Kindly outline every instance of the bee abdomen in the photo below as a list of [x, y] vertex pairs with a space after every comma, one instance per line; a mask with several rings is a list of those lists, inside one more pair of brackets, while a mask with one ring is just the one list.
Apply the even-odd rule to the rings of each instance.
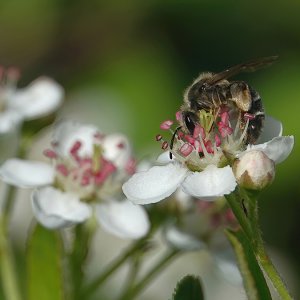
[[259, 94], [253, 89], [249, 86], [250, 93], [251, 97], [251, 107], [248, 113], [253, 116], [253, 119], [249, 120], [246, 143], [249, 144], [254, 144], [260, 135], [263, 128], [265, 116], [264, 110], [261, 98]]

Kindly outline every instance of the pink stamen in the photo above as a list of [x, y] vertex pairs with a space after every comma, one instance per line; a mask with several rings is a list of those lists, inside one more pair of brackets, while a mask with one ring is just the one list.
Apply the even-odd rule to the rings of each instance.
[[76, 141], [73, 145], [71, 149], [70, 148], [70, 153], [73, 158], [78, 161], [79, 160], [80, 160], [78, 153], [79, 149], [81, 148], [82, 144], [80, 141]]
[[51, 159], [56, 159], [57, 157], [57, 153], [54, 151], [50, 149], [47, 149], [43, 151], [44, 156], [45, 156]]
[[176, 114], [176, 119], [177, 121], [181, 121], [182, 119], [182, 115], [181, 111], [177, 111]]
[[130, 158], [126, 164], [125, 169], [126, 172], [130, 175], [134, 174], [136, 170], [136, 160], [134, 158]]
[[63, 164], [59, 164], [57, 165], [56, 166], [56, 170], [62, 175], [66, 177], [69, 175], [69, 171], [67, 167]]
[[162, 139], [162, 135], [158, 134], [157, 134], [155, 138], [157, 142], [158, 141], [161, 141]]
[[205, 139], [206, 135], [205, 131], [203, 127], [200, 125], [198, 123], [195, 127], [193, 134], [193, 138], [195, 138], [195, 139], [199, 137], [200, 134], [202, 138]]
[[211, 141], [209, 140], [205, 143], [205, 147], [208, 153], [213, 153], [214, 151], [213, 150], [213, 146]]
[[229, 124], [229, 116], [228, 112], [224, 111], [226, 112], [221, 113], [221, 122], [226, 126], [230, 125]]
[[121, 143], [117, 144], [117, 148], [122, 149], [126, 148], [125, 147], [125, 144], [123, 142], [119, 142]]
[[222, 137], [223, 138], [227, 137], [227, 136], [232, 134], [233, 133], [233, 129], [231, 127], [224, 125], [224, 123], [223, 122], [219, 122], [218, 125], [218, 129]]
[[190, 144], [189, 143], [185, 143], [180, 149], [180, 153], [185, 157], [187, 157], [193, 150], [193, 146]]
[[162, 144], [161, 148], [164, 150], [166, 150], [169, 146], [168, 142], [164, 141]]
[[198, 153], [202, 153], [203, 151], [200, 141], [196, 140], [195, 141], [194, 146], [196, 150]]
[[171, 129], [169, 128], [173, 125], [173, 121], [171, 120], [168, 120], [164, 121], [162, 124], [161, 122], [160, 129], [165, 130]]
[[90, 184], [91, 180], [91, 175], [88, 173], [87, 173], [83, 175], [81, 181], [81, 186], [86, 186]]
[[117, 169], [114, 164], [105, 160], [102, 161], [103, 166], [99, 173], [95, 175], [95, 184], [101, 184], [113, 173], [117, 170]]
[[185, 135], [184, 137], [186, 141], [192, 145], [194, 145], [195, 141], [195, 139], [191, 136], [189, 135]]
[[221, 140], [218, 134], [216, 134], [215, 137], [215, 141], [216, 147], [219, 147], [221, 144]]
[[181, 131], [178, 131], [177, 133], [177, 137], [180, 141], [184, 136], [185, 134]]

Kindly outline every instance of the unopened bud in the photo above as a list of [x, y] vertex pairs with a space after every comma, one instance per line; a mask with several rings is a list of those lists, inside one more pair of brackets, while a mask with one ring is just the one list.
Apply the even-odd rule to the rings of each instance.
[[254, 151], [249, 151], [243, 154], [240, 158], [236, 160], [233, 166], [233, 170], [237, 181], [239, 185], [247, 189], [254, 190], [261, 190], [271, 184], [275, 176], [275, 164], [265, 153], [261, 151], [253, 150]]

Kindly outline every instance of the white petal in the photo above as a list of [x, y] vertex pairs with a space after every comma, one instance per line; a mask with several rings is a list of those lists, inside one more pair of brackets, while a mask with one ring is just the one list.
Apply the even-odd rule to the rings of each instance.
[[204, 171], [200, 172], [191, 172], [186, 178], [182, 185], [183, 191], [193, 196], [209, 201], [213, 201], [217, 197], [223, 196], [224, 194], [228, 194], [234, 190], [236, 186], [236, 183], [234, 175], [230, 166], [227, 166], [223, 168], [218, 168], [214, 165], [209, 165]]
[[33, 119], [41, 117], [49, 114], [53, 112], [61, 105], [64, 94], [63, 88], [57, 83], [51, 79], [46, 77], [42, 77], [37, 79], [33, 82], [27, 87], [23, 89], [18, 90], [12, 95], [10, 100], [7, 104], [12, 108], [17, 110], [27, 119]]
[[257, 140], [255, 144], [258, 144], [266, 142], [271, 140], [272, 138], [277, 137], [282, 135], [283, 128], [282, 127], [282, 123], [272, 117], [266, 115], [265, 120], [265, 122], [262, 133], [258, 140]]
[[10, 109], [8, 109], [0, 113], [0, 134], [3, 134], [19, 129], [21, 123], [23, 119], [23, 116], [17, 111]]
[[283, 161], [288, 157], [292, 150], [294, 145], [294, 137], [292, 136], [280, 136], [282, 137], [278, 137], [274, 138], [270, 141], [263, 144], [255, 145], [248, 146], [247, 150], [245, 151], [256, 150], [260, 150], [264, 152], [267, 156], [277, 164]]
[[221, 275], [227, 280], [231, 283], [237, 285], [241, 285], [242, 283], [242, 278], [239, 270], [237, 264], [235, 255], [232, 249], [228, 247], [229, 248], [223, 249], [221, 250], [223, 251], [214, 252], [214, 258], [216, 266]]
[[84, 203], [80, 201], [76, 195], [60, 191], [52, 187], [47, 187], [37, 190], [32, 193], [32, 205], [33, 211], [38, 221], [44, 226], [50, 229], [56, 229], [65, 227], [70, 226], [74, 224], [83, 222], [91, 216], [91, 207]]
[[161, 154], [159, 156], [156, 161], [158, 162], [156, 163], [162, 164], [166, 164], [172, 162], [173, 159], [170, 158], [170, 152], [168, 151], [166, 151]]
[[99, 129], [95, 126], [88, 124], [83, 124], [78, 122], [72, 121], [62, 121], [56, 125], [53, 135], [53, 142], [55, 146], [56, 151], [62, 156], [66, 157], [70, 155], [70, 150], [78, 140], [82, 143], [81, 147], [79, 150], [79, 155], [83, 156], [88, 155], [92, 155], [95, 141], [95, 136], [99, 133]]
[[181, 250], [191, 251], [205, 249], [206, 247], [205, 243], [193, 236], [180, 230], [174, 226], [167, 226], [164, 231], [164, 236], [167, 242], [171, 244], [174, 247]]
[[104, 151], [103, 155], [105, 159], [109, 160], [114, 163], [115, 166], [119, 168], [124, 168], [131, 157], [132, 153], [130, 145], [128, 140], [124, 135], [120, 134], [111, 134], [104, 137], [102, 146], [103, 146]]
[[111, 201], [106, 203], [100, 204], [96, 206], [96, 211], [99, 221], [102, 226], [106, 231], [115, 235], [122, 238], [138, 239], [146, 235], [150, 227], [148, 216], [146, 212], [143, 207], [139, 206], [133, 204], [127, 200], [119, 202], [120, 201]]
[[54, 169], [48, 164], [42, 162], [25, 160], [17, 159], [8, 159], [0, 168], [0, 176], [4, 182], [16, 186], [25, 188], [29, 188], [47, 185], [52, 183], [54, 179]]
[[155, 203], [171, 195], [180, 185], [186, 176], [187, 170], [179, 165], [173, 163], [163, 166], [155, 166], [151, 168], [147, 171], [134, 174], [123, 186], [123, 191], [127, 198], [136, 204], [146, 204]]

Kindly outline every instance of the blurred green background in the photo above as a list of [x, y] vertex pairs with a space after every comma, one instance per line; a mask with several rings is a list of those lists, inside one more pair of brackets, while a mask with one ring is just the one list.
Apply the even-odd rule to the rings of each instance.
[[[300, 107], [300, 2], [289, 0], [272, 2], [266, 1], [198, 1], [194, 0], [178, 1], [140, 1], [136, 0], [120, 1], [40, 0], [1, 0], [0, 5], [0, 61], [4, 66], [17, 65], [22, 71], [21, 87], [42, 74], [52, 76], [65, 87], [67, 98], [65, 110], [79, 107], [78, 115], [85, 114], [86, 121], [96, 121], [104, 130], [122, 131], [132, 138], [138, 157], [158, 154], [160, 150], [153, 137], [159, 132], [159, 125], [162, 120], [173, 118], [182, 101], [183, 91], [201, 71], [220, 71], [231, 65], [257, 57], [279, 55], [279, 61], [270, 68], [249, 74], [242, 74], [237, 77], [250, 83], [261, 94], [267, 113], [282, 121], [285, 135], [294, 135], [296, 140], [292, 155], [285, 162], [278, 166], [275, 182], [261, 197], [260, 213], [263, 232], [267, 243], [284, 254], [294, 266], [296, 273], [300, 274], [300, 197], [299, 171], [300, 165], [298, 137], [300, 133], [299, 117]], [[74, 105], [79, 97], [81, 105]]]

